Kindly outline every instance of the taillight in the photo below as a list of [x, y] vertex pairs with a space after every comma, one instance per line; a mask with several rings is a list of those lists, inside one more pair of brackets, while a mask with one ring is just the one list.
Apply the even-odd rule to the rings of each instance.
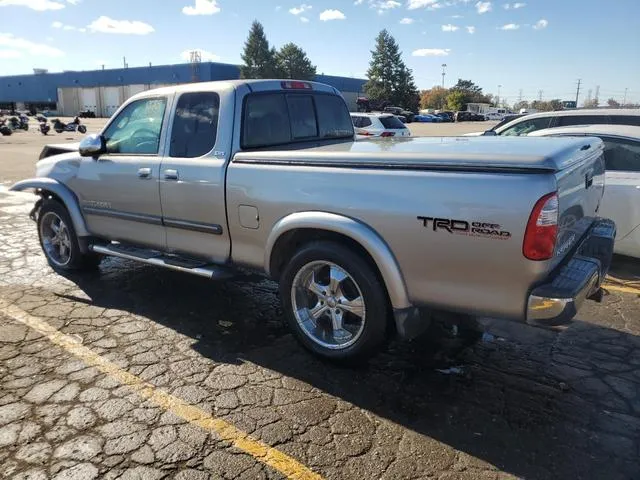
[[395, 132], [385, 131], [381, 133], [381, 137], [391, 137], [395, 136]]
[[532, 260], [546, 260], [552, 258], [554, 253], [556, 243], [558, 227], [559, 202], [557, 192], [544, 195], [535, 205], [528, 221], [523, 244], [523, 253], [526, 258]]
[[366, 136], [373, 136], [374, 134], [368, 131], [364, 130], [362, 131], [357, 131], [355, 132], [359, 135]]
[[280, 86], [284, 89], [295, 89], [312, 90], [313, 88], [312, 84], [308, 83], [309, 82], [297, 81], [282, 81]]

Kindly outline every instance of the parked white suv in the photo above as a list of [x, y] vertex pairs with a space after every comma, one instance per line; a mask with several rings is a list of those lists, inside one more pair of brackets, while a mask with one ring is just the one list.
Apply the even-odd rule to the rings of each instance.
[[407, 137], [411, 136], [409, 129], [405, 125], [398, 117], [388, 113], [351, 113], [352, 120], [358, 139], [373, 137]]

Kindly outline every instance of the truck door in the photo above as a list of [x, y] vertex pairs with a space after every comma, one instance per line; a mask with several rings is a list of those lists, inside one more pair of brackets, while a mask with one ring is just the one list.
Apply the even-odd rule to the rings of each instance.
[[219, 93], [211, 91], [187, 92], [178, 94], [174, 102], [176, 106], [172, 115], [166, 152], [160, 167], [160, 193], [163, 221], [166, 231], [167, 247], [169, 251], [203, 257], [218, 263], [226, 261], [230, 254], [230, 239], [227, 228], [225, 198], [225, 179], [226, 167], [230, 152], [233, 124], [234, 90], [227, 89]]
[[136, 100], [130, 103], [113, 119], [102, 133], [106, 146], [106, 152], [98, 157], [81, 157], [77, 176], [68, 182], [77, 195], [90, 232], [96, 236], [151, 247], [165, 249], [165, 230], [162, 224], [158, 180], [163, 148], [163, 121], [169, 100], [164, 95]]

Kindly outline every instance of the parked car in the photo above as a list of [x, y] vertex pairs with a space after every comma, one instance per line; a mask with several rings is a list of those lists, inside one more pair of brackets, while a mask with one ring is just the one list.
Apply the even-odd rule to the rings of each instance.
[[[402, 138], [391, 141], [354, 141], [354, 129], [345, 101], [330, 85], [294, 80], [238, 80], [180, 85], [142, 92], [128, 99], [99, 134], [89, 135], [77, 146], [67, 145], [67, 153], [44, 158], [36, 164], [36, 177], [11, 186], [15, 192], [33, 188], [40, 197], [32, 213], [45, 257], [56, 271], [75, 271], [97, 267], [103, 256], [117, 257], [213, 279], [223, 279], [233, 274], [236, 266], [264, 271], [279, 283], [285, 319], [299, 341], [316, 355], [335, 360], [351, 360], [375, 353], [393, 331], [403, 338], [412, 338], [426, 330], [434, 312], [441, 311], [505, 318], [547, 328], [568, 323], [586, 298], [600, 299], [601, 285], [610, 264], [616, 225], [595, 215], [604, 189], [603, 144], [598, 138], [476, 138]], [[563, 219], [578, 212], [581, 220], [570, 225]]]
[[454, 112], [448, 111], [443, 111], [445, 112], [440, 112], [436, 114], [434, 114], [440, 118], [441, 118], [442, 122], [454, 122], [455, 120], [454, 116]]
[[615, 221], [617, 226], [618, 232], [613, 252], [625, 255], [640, 258], [640, 127], [634, 126], [597, 124], [599, 125], [563, 127], [539, 130], [532, 133], [528, 136], [596, 136], [603, 140], [606, 175], [606, 187], [599, 212], [602, 215]]
[[472, 112], [464, 111], [459, 111], [455, 113], [455, 117], [454, 117], [456, 122], [471, 121], [475, 120], [475, 116]]
[[416, 122], [427, 123], [439, 123], [443, 121], [442, 118], [436, 115], [432, 114], [419, 114], [421, 115], [416, 115], [414, 119]]
[[405, 117], [407, 123], [412, 123], [414, 120], [415, 114], [412, 112], [404, 109], [400, 107], [390, 106], [384, 107], [384, 112], [389, 113], [396, 115]]
[[636, 125], [640, 127], [640, 109], [578, 109], [574, 110], [565, 110], [524, 115], [516, 118], [509, 122], [499, 124], [488, 131], [469, 133], [464, 136], [479, 136], [483, 135], [490, 136], [498, 135], [505, 136], [515, 136], [526, 135], [534, 131], [549, 128], [562, 127], [578, 125], [603, 124]]
[[94, 111], [90, 110], [82, 110], [84, 111], [80, 111], [77, 116], [80, 118], [96, 118], [96, 115]]
[[409, 129], [395, 116], [391, 114], [373, 113], [351, 113], [351, 118], [356, 131], [357, 138], [382, 137], [407, 137], [411, 135]]

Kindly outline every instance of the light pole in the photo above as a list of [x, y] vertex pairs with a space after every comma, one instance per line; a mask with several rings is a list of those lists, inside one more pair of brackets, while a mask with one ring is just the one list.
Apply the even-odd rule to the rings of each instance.
[[447, 64], [443, 63], [442, 66], [442, 88], [444, 88], [445, 84], [445, 78], [446, 72], [445, 70], [447, 66]]
[[496, 103], [496, 107], [499, 107], [500, 103], [500, 91], [502, 86], [500, 83], [498, 86], [498, 93]]

